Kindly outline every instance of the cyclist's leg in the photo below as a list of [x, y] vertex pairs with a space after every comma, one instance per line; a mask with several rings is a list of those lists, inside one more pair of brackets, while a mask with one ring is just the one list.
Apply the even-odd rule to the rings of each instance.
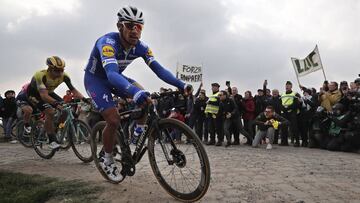
[[[134, 129], [134, 139], [132, 141], [133, 144], [136, 144], [137, 140], [137, 139], [142, 132], [144, 131], [145, 127], [145, 125], [147, 117], [145, 113], [142, 117], [136, 120], [136, 125]], [[125, 76], [124, 77], [133, 85], [134, 85], [143, 90], [144, 89], [142, 85], [139, 84], [139, 83], [132, 79]], [[127, 97], [121, 92], [115, 89], [114, 91], [113, 89], [114, 94], [115, 94], [123, 98]]]
[[33, 108], [29, 105], [24, 105], [20, 107], [23, 113], [24, 124], [29, 124], [31, 116], [33, 112]]
[[54, 108], [49, 104], [41, 101], [37, 106], [44, 114], [45, 112], [45, 120], [44, 127], [47, 134], [48, 135], [50, 144], [54, 142], [56, 142], [55, 131], [54, 120], [54, 116], [56, 112]]
[[115, 102], [112, 98], [111, 91], [111, 85], [105, 80], [92, 75], [93, 74], [85, 73], [84, 82], [86, 91], [89, 96], [92, 100], [93, 104], [97, 110], [99, 110], [106, 122], [106, 125], [102, 133], [103, 137], [103, 147], [105, 152], [104, 155], [100, 155], [99, 164], [105, 173], [111, 180], [115, 181], [119, 181], [123, 179], [123, 178], [113, 159], [113, 155], [112, 154], [115, 143], [115, 134], [118, 127], [120, 123], [120, 117], [117, 110]]
[[18, 107], [22, 110], [23, 114], [24, 125], [29, 128], [30, 118], [33, 111], [33, 108], [27, 98], [26, 93], [21, 91], [16, 98]]
[[[48, 103], [43, 102], [45, 101], [40, 101], [37, 106], [41, 111], [45, 113], [45, 125], [44, 123], [45, 130], [47, 133], [48, 134], [50, 143], [55, 142], [57, 143], [58, 142], [55, 136], [55, 128], [54, 121], [55, 123], [54, 116], [56, 112], [56, 110]], [[54, 93], [50, 93], [49, 96], [58, 101], [62, 101], [62, 98], [57, 95]], [[57, 148], [57, 145], [54, 147]]]
[[120, 122], [120, 117], [118, 114], [115, 102], [113, 101], [112, 97], [110, 84], [105, 80], [94, 76], [90, 74], [86, 73], [84, 78], [85, 82], [85, 88], [90, 98], [91, 98], [96, 109], [99, 110], [102, 116], [106, 122], [106, 126], [103, 132], [103, 138], [104, 150], [107, 154], [111, 154], [113, 150], [113, 147], [115, 143], [115, 134]]

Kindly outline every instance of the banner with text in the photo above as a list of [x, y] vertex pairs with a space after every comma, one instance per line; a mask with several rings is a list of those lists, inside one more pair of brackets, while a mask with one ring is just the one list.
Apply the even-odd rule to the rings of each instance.
[[197, 83], [202, 81], [202, 66], [187, 65], [183, 64], [178, 64], [177, 66], [177, 70], [176, 74], [177, 78], [178, 78], [185, 82], [190, 83]]
[[316, 46], [315, 48], [305, 59], [291, 58], [293, 66], [298, 77], [304, 76], [313, 72], [323, 69], [319, 53], [317, 45]]

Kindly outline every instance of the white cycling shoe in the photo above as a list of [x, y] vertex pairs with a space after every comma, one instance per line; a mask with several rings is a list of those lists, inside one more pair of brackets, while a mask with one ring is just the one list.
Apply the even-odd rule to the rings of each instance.
[[106, 163], [104, 157], [100, 157], [99, 162], [99, 164], [102, 169], [111, 181], [118, 182], [124, 179], [123, 175], [120, 172], [118, 168], [115, 163]]
[[54, 141], [49, 144], [49, 148], [53, 150], [60, 148], [60, 145]]

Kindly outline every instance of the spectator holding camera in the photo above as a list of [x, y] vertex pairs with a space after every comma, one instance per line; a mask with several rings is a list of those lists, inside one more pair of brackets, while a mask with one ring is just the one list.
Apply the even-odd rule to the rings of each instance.
[[252, 143], [252, 147], [257, 147], [260, 143], [260, 141], [267, 137], [269, 138], [269, 142], [267, 145], [266, 149], [270, 150], [272, 147], [271, 143], [273, 143], [275, 130], [276, 130], [280, 127], [283, 127], [288, 125], [289, 123], [286, 119], [279, 115], [275, 113], [274, 108], [271, 106], [267, 106], [264, 112], [258, 115], [255, 120], [255, 124], [257, 125], [259, 130], [258, 131]]

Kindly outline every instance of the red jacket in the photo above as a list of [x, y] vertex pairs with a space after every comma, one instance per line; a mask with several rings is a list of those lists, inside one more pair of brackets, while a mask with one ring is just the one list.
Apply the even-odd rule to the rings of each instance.
[[244, 98], [243, 100], [243, 104], [245, 108], [245, 111], [243, 115], [243, 119], [246, 120], [254, 120], [255, 118], [255, 102], [253, 97], [251, 97], [247, 99]]
[[177, 113], [171, 113], [169, 116], [169, 118], [173, 118], [182, 122], [185, 122], [185, 118], [181, 113], [175, 112]]

